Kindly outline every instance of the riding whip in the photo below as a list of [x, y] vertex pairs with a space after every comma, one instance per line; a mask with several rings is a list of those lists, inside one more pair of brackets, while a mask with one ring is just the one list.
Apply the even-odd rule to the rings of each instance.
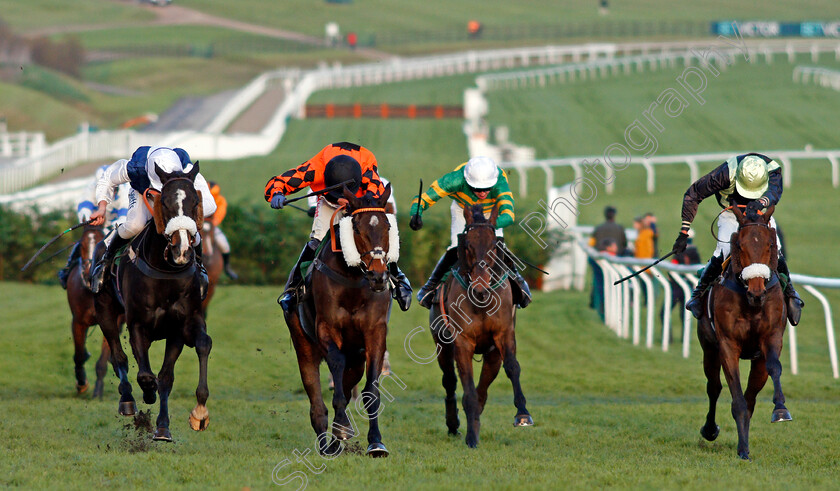
[[662, 261], [675, 254], [677, 251], [673, 250], [657, 260], [651, 264], [640, 270], [634, 273], [615, 282], [614, 283], [615, 286], [624, 281], [632, 278], [638, 275], [651, 268]]
[[57, 256], [69, 249], [75, 245], [75, 243], [71, 243], [70, 245], [64, 247], [56, 252], [52, 254], [48, 257], [38, 262], [33, 265], [33, 268], [37, 268], [39, 266], [48, 262]]
[[420, 184], [418, 196], [418, 208], [417, 206], [416, 216], [419, 217], [420, 215], [420, 210], [422, 201], [423, 185], [423, 181], [421, 177], [420, 182]]
[[21, 270], [21, 272], [25, 271], [40, 254], [48, 247], [54, 243], [64, 235], [74, 230], [90, 223], [90, 220], [88, 220], [75, 225], [66, 230], [50, 240], [39, 249], [29, 260], [24, 266]]
[[284, 206], [290, 203], [313, 196], [320, 195], [328, 192], [342, 187], [345, 185], [354, 181], [353, 179], [349, 179], [343, 182], [323, 189], [318, 191], [314, 191], [306, 195], [291, 199], [285, 201]]

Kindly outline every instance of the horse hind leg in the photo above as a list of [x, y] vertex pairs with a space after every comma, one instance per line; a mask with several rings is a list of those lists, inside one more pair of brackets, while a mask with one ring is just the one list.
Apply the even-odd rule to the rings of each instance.
[[181, 339], [173, 340], [167, 338], [166, 345], [166, 349], [162, 366], [157, 378], [158, 382], [158, 390], [160, 398], [160, 408], [158, 417], [156, 423], [156, 429], [153, 439], [159, 441], [164, 441], [171, 442], [172, 438], [169, 428], [170, 422], [168, 404], [168, 400], [174, 381], [174, 367], [176, 362], [182, 351], [184, 344]]
[[206, 429], [209, 424], [209, 412], [206, 407], [206, 402], [209, 397], [209, 390], [207, 380], [208, 364], [208, 360], [212, 347], [212, 339], [206, 332], [206, 327], [202, 318], [196, 321], [198, 325], [195, 344], [195, 348], [199, 361], [199, 379], [196, 391], [196, 396], [197, 404], [191, 412], [189, 416], [189, 420], [191, 428], [196, 431], [202, 431]]
[[517, 414], [514, 422], [514, 426], [534, 426], [533, 420], [526, 408], [526, 399], [522, 390], [520, 380], [520, 366], [516, 357], [516, 347], [513, 330], [512, 328], [509, 332], [503, 359], [503, 364], [505, 372], [512, 384], [514, 395], [514, 404], [517, 409]]
[[700, 430], [701, 436], [708, 441], [713, 441], [719, 436], [720, 428], [716, 423], [716, 404], [722, 389], [722, 384], [720, 378], [721, 365], [720, 358], [717, 346], [705, 346], [704, 344], [703, 349], [704, 356], [703, 361], [704, 372], [707, 379], [706, 390], [709, 402], [709, 406], [705, 424]]
[[452, 343], [440, 344], [441, 350], [437, 357], [438, 363], [443, 373], [442, 378], [442, 384], [445, 391], [445, 407], [446, 423], [448, 430], [448, 434], [456, 437], [459, 433], [458, 429], [460, 425], [458, 414], [456, 391], [458, 378], [456, 374], [453, 353]]
[[107, 340], [103, 339], [100, 356], [95, 365], [96, 375], [96, 380], [94, 390], [92, 397], [102, 399], [104, 392], [104, 378], [107, 372], [107, 364], [110, 357], [110, 349]]
[[764, 351], [766, 360], [766, 370], [773, 382], [774, 386], [774, 397], [773, 395], [774, 409], [771, 419], [772, 423], [788, 421], [792, 421], [792, 417], [785, 405], [785, 399], [782, 391], [780, 378], [782, 371], [782, 366], [780, 360], [780, 354], [782, 345], [781, 332], [777, 338], [771, 341]]
[[85, 343], [87, 335], [88, 326], [74, 317], [71, 327], [74, 343], [74, 371], [76, 379], [76, 389], [78, 394], [82, 394], [89, 389], [84, 364], [91, 357], [86, 348]]
[[133, 416], [136, 412], [136, 405], [132, 393], [132, 388], [128, 378], [128, 359], [122, 347], [119, 336], [121, 328], [117, 322], [118, 316], [113, 310], [114, 299], [105, 297], [109, 294], [100, 293], [101, 298], [97, 300], [97, 321], [110, 349], [110, 360], [116, 375], [120, 381], [118, 391], [120, 395], [119, 414], [126, 416]]

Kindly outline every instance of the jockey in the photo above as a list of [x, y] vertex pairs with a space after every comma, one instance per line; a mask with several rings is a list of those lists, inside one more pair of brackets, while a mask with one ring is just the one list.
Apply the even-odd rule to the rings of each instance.
[[[369, 194], [377, 198], [385, 189], [379, 177], [376, 158], [369, 150], [359, 145], [347, 142], [339, 142], [327, 146], [310, 159], [296, 167], [270, 179], [266, 185], [264, 197], [274, 209], [282, 209], [287, 201], [286, 196], [308, 187], [313, 191], [320, 191], [327, 187], [351, 180], [345, 187], [359, 197]], [[300, 263], [312, 260], [321, 241], [329, 231], [333, 214], [338, 207], [338, 200], [343, 197], [343, 189], [336, 189], [319, 196], [309, 242], [305, 245], [297, 262], [291, 272], [283, 294], [279, 301], [285, 313], [292, 312], [297, 303], [297, 291], [303, 282], [303, 274], [300, 270]], [[410, 283], [396, 263], [390, 263], [390, 272], [396, 281], [392, 294], [403, 311], [409, 309], [412, 291]], [[342, 210], [337, 218], [344, 216]]]
[[[309, 206], [307, 212], [310, 217], [314, 217], [316, 212], [317, 207], [320, 196], [314, 195], [307, 198], [307, 202]], [[392, 214], [396, 214], [396, 204], [395, 193], [392, 186], [392, 191], [388, 199], [385, 207], [386, 213]], [[380, 180], [383, 187], [387, 186], [390, 182], [384, 177], [380, 176]]]
[[[780, 200], [783, 188], [781, 167], [777, 162], [762, 154], [750, 153], [733, 157], [691, 185], [685, 193], [682, 208], [682, 228], [672, 250], [679, 254], [686, 250], [691, 223], [695, 217], [699, 205], [702, 200], [714, 194], [721, 207], [725, 208], [724, 199], [731, 205], [739, 205], [746, 206], [746, 217], [751, 220], [756, 220], [759, 211], [776, 205]], [[719, 215], [718, 223], [717, 246], [699, 282], [686, 306], [696, 318], [700, 318], [703, 309], [700, 299], [702, 295], [716, 278], [722, 273], [724, 260], [730, 251], [729, 240], [733, 233], [737, 232], [739, 225], [735, 216], [731, 211], [726, 210]], [[779, 246], [778, 266], [777, 271], [787, 277], [788, 281], [784, 291], [788, 306], [788, 318], [793, 326], [798, 324], [804, 303], [794, 289], [785, 259]], [[775, 229], [775, 218], [771, 217], [769, 225]]]
[[220, 226], [226, 215], [227, 207], [227, 200], [221, 193], [220, 186], [215, 182], [209, 181], [209, 188], [216, 205], [216, 212], [207, 219], [214, 225], [214, 239], [222, 254], [224, 269], [227, 276], [234, 280], [238, 279], [238, 276], [230, 265], [230, 247], [229, 242]]
[[[116, 187], [114, 199], [107, 205], [104, 225], [106, 229], [117, 226], [125, 221], [128, 207], [128, 195], [130, 187], [127, 183]], [[96, 194], [96, 187], [98, 180], [109, 166], [105, 165], [97, 169], [95, 175], [83, 192], [77, 206], [77, 215], [80, 223], [88, 221], [96, 207], [94, 203]], [[70, 271], [80, 256], [80, 243], [76, 242], [72, 249], [66, 265], [63, 269], [59, 270], [58, 275], [62, 288], [66, 289]]]
[[[432, 183], [427, 192], [412, 201], [410, 227], [416, 231], [422, 227], [422, 213], [443, 197], [449, 196], [453, 201], [451, 205], [451, 245], [438, 262], [426, 284], [419, 290], [417, 298], [422, 307], [430, 308], [434, 296], [434, 292], [443, 277], [457, 261], [458, 236], [464, 232], [466, 223], [463, 213], [463, 208], [481, 203], [484, 207], [485, 216], [489, 217], [494, 207], [499, 205], [496, 233], [500, 244], [504, 249], [503, 228], [514, 223], [514, 203], [505, 172], [497, 167], [496, 163], [488, 157], [479, 156], [471, 159]], [[528, 284], [515, 267], [511, 267], [513, 280], [523, 293], [519, 305], [520, 309], [525, 307], [532, 301]]]
[[[135, 151], [130, 160], [121, 159], [110, 165], [99, 179], [96, 188], [96, 200], [99, 208], [91, 214], [91, 225], [103, 224], [107, 205], [113, 200], [113, 190], [123, 183], [130, 183], [129, 205], [125, 221], [103, 239], [106, 247], [105, 253], [95, 266], [91, 276], [91, 291], [98, 293], [110, 270], [118, 250], [131, 242], [131, 239], [141, 232], [152, 217], [150, 212], [142, 202], [142, 193], [149, 188], [160, 191], [163, 186], [155, 170], [156, 166], [165, 172], [189, 172], [193, 165], [186, 151], [180, 148], [156, 147], [142, 146]], [[194, 187], [200, 194], [205, 218], [216, 212], [216, 204], [204, 178], [199, 172], [194, 179]], [[197, 264], [200, 272], [199, 278], [202, 300], [206, 293], [208, 282], [206, 271], [201, 261], [200, 232], [196, 231], [193, 245]]]

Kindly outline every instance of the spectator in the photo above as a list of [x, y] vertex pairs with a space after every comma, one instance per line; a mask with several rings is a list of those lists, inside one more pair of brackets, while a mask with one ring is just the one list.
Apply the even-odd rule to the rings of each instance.
[[354, 32], [350, 32], [347, 36], [347, 43], [350, 48], [354, 50], [356, 49], [358, 38], [356, 33]]
[[590, 240], [590, 246], [595, 247], [600, 253], [604, 250], [601, 246], [606, 243], [604, 239], [611, 239], [616, 243], [619, 253], [623, 253], [627, 247], [627, 241], [624, 227], [615, 222], [615, 217], [618, 211], [612, 206], [607, 206], [604, 210], [605, 221], [594, 229], [592, 237]]
[[659, 257], [658, 240], [659, 236], [658, 233], [658, 229], [656, 223], [656, 218], [653, 213], [647, 212], [643, 217], [643, 221], [644, 225], [652, 230], [653, 236], [653, 255], [650, 257]]
[[[674, 255], [670, 262], [674, 264], [689, 265], [702, 264], [702, 259], [697, 248], [693, 243], [694, 231], [689, 229], [687, 247], [685, 251]], [[686, 301], [685, 294], [681, 287], [673, 278], [669, 276], [669, 281], [671, 288], [672, 296], [672, 300], [671, 308], [679, 307], [680, 317], [682, 323], [684, 321], [686, 310], [683, 308]], [[660, 317], [663, 317], [664, 311], [664, 304], [660, 313]]]
[[[595, 309], [603, 322], [604, 319], [604, 279], [603, 272], [600, 266], [590, 257], [588, 261], [593, 271], [593, 285], [590, 297], [590, 308]], [[604, 238], [598, 243], [598, 247], [601, 253], [609, 255], [617, 256], [620, 251], [616, 240], [612, 238]]]
[[654, 233], [652, 229], [646, 225], [644, 217], [635, 217], [633, 225], [637, 232], [637, 237], [634, 246], [634, 257], [641, 259], [646, 259], [653, 258], [655, 254]]
[[483, 26], [480, 21], [474, 20], [470, 20], [467, 25], [468, 37], [471, 39], [475, 39], [479, 38], [482, 30]]

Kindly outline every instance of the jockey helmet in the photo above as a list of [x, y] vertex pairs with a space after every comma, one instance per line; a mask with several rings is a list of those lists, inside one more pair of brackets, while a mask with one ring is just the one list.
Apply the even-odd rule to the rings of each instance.
[[[341, 183], [345, 181], [352, 180], [344, 186], [349, 190], [354, 193], [360, 188], [362, 175], [361, 167], [356, 159], [346, 154], [342, 154], [331, 158], [325, 167], [324, 174], [324, 181], [325, 187], [333, 186]], [[343, 197], [343, 189], [339, 188], [328, 192], [324, 195], [331, 203], [336, 203], [339, 198]]]
[[736, 191], [742, 196], [749, 199], [757, 199], [761, 197], [768, 188], [769, 174], [766, 163], [762, 158], [752, 155], [748, 155], [741, 160], [738, 165], [735, 180]]
[[499, 170], [495, 162], [489, 157], [480, 156], [471, 158], [464, 167], [464, 176], [467, 183], [471, 188], [478, 190], [485, 190], [491, 188], [496, 184], [499, 174]]
[[162, 184], [155, 170], [155, 166], [159, 167], [163, 172], [170, 173], [177, 171], [182, 172], [189, 171], [182, 165], [180, 156], [172, 149], [165, 147], [152, 147], [147, 154], [147, 164], [146, 169], [152, 188], [159, 190], [162, 188]]

